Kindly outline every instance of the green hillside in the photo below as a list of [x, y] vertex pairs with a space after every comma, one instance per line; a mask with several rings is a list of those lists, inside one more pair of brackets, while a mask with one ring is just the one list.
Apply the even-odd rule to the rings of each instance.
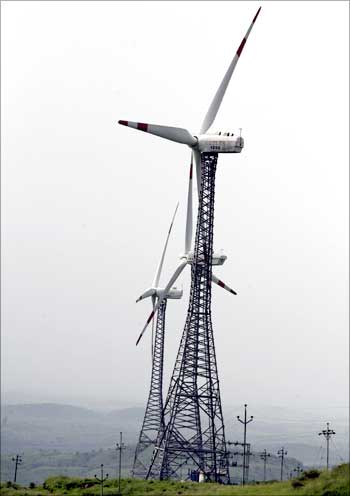
[[[233, 496], [237, 495], [248, 496], [287, 496], [291, 495], [306, 496], [350, 496], [350, 481], [349, 476], [350, 464], [342, 464], [329, 472], [325, 471], [321, 472], [314, 470], [307, 471], [300, 478], [285, 482], [278, 482], [262, 483], [243, 487], [239, 486], [225, 486], [217, 484], [203, 483], [163, 481], [146, 481], [127, 479], [121, 480], [121, 494], [127, 496], [158, 496], [162, 495], [173, 496]], [[9, 483], [0, 485], [2, 496], [101, 496], [100, 487], [93, 478], [85, 479], [62, 477], [50, 477], [43, 485], [32, 488], [27, 488]], [[104, 487], [104, 496], [116, 496], [118, 492], [117, 479], [106, 480]]]

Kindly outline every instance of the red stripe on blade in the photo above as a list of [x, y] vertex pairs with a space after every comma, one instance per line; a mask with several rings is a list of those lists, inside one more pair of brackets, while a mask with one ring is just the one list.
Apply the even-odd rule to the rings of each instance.
[[152, 319], [154, 315], [154, 311], [153, 310], [147, 321], [147, 324], [149, 324]]
[[260, 7], [257, 12], [252, 22], [255, 23], [256, 20], [260, 12], [261, 8], [262, 7]]
[[241, 51], [242, 52], [246, 42], [246, 38], [243, 38], [243, 39], [236, 53], [239, 57], [241, 55]]
[[128, 126], [128, 121], [123, 120], [119, 120], [118, 123], [125, 126]]
[[218, 280], [218, 284], [220, 287], [225, 288], [225, 284], [220, 280]]
[[148, 124], [144, 123], [137, 123], [137, 129], [140, 130], [147, 132], [148, 130]]
[[191, 162], [190, 169], [190, 177], [189, 175], [190, 181], [192, 179], [193, 169], [193, 165]]

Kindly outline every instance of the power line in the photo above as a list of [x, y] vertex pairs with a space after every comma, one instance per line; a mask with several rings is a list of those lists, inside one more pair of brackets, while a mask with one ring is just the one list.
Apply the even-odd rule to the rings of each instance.
[[335, 451], [337, 456], [338, 457], [340, 461], [344, 462], [345, 461], [343, 457], [340, 455], [339, 450], [336, 445], [335, 441], [331, 438], [330, 440], [332, 445], [333, 445]]

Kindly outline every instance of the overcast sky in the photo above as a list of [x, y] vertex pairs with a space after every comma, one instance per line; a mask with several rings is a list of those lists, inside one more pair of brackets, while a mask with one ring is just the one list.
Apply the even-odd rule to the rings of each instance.
[[[212, 130], [236, 131], [241, 127], [246, 146], [240, 155], [220, 155], [217, 172], [214, 248], [224, 250], [228, 258], [224, 266], [215, 269], [217, 275], [239, 292], [236, 297], [214, 286], [212, 310], [223, 405], [266, 402], [284, 405], [347, 405], [348, 390], [348, 180], [349, 2], [23, 2], [1, 2], [2, 136], [2, 391], [45, 402], [57, 398], [72, 402], [144, 405], [148, 393], [150, 370], [150, 332], [136, 349], [135, 341], [149, 313], [150, 301], [135, 303], [136, 298], [151, 284], [175, 205], [180, 202], [161, 282], [165, 285], [184, 247], [185, 213], [190, 152], [187, 147], [117, 125], [118, 118], [184, 127], [196, 134], [214, 94], [260, 3], [262, 10], [244, 50]], [[180, 281], [185, 292], [182, 300], [168, 303], [166, 338], [166, 372], [168, 381], [184, 325], [189, 296], [190, 270], [186, 269]]]

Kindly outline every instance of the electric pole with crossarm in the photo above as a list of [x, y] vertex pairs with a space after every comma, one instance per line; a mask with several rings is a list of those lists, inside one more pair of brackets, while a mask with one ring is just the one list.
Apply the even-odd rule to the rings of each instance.
[[118, 480], [118, 495], [122, 494], [121, 493], [120, 486], [121, 488], [121, 472], [122, 454], [122, 450], [126, 449], [126, 447], [124, 443], [122, 441], [122, 432], [120, 432], [120, 442], [116, 444], [116, 450], [119, 451], [119, 461]]
[[281, 459], [281, 474], [280, 479], [282, 482], [283, 478], [283, 470], [284, 460], [284, 456], [287, 455], [287, 451], [284, 450], [284, 447], [282, 447], [277, 453]]
[[267, 457], [269, 457], [271, 456], [269, 452], [268, 454], [266, 449], [263, 449], [265, 450], [261, 453], [260, 457], [264, 462], [264, 483], [266, 480], [266, 465]]
[[104, 482], [108, 479], [108, 473], [107, 473], [104, 478], [104, 473], [103, 469], [104, 465], [102, 463], [101, 466], [101, 475], [100, 479], [96, 474], [94, 476], [99, 484], [100, 484], [101, 490], [101, 496], [103, 496], [103, 486]]
[[246, 439], [246, 428], [247, 424], [254, 420], [252, 415], [248, 421], [247, 418], [247, 403], [243, 406], [245, 407], [244, 420], [244, 421], [240, 419], [240, 416], [237, 416], [238, 421], [242, 423], [244, 426], [244, 432], [243, 453], [243, 470], [242, 485], [245, 485], [246, 479], [246, 471], [247, 467], [246, 458], [246, 444], [247, 446]]
[[326, 463], [327, 467], [327, 471], [329, 468], [329, 440], [331, 437], [331, 436], [336, 434], [334, 430], [330, 429], [329, 428], [329, 422], [326, 423], [327, 427], [326, 429], [321, 431], [318, 435], [322, 435], [325, 437], [327, 445], [327, 459]]
[[15, 461], [15, 468], [14, 479], [14, 483], [16, 483], [17, 477], [18, 466], [21, 465], [22, 461], [22, 457], [21, 456], [17, 454], [15, 458], [12, 458], [12, 461]]

